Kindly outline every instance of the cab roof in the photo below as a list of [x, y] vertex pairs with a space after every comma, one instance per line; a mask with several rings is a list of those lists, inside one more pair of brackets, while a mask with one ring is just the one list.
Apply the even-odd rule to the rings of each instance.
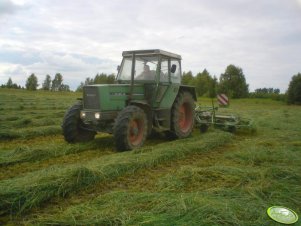
[[180, 55], [169, 52], [163, 50], [157, 49], [151, 49], [147, 50], [137, 50], [123, 51], [122, 56], [131, 56], [134, 52], [136, 56], [137, 55], [147, 55], [158, 54], [169, 57], [179, 59], [181, 60], [182, 59]]

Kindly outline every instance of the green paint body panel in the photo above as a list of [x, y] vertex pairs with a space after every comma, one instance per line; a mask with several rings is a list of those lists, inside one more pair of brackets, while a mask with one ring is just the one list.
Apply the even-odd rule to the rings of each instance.
[[170, 108], [171, 108], [174, 101], [178, 93], [179, 89], [179, 84], [173, 84], [163, 85], [164, 84], [160, 85], [160, 89], [164, 91], [165, 89], [165, 91], [162, 96], [162, 98], [160, 94], [161, 94], [160, 92], [158, 96], [157, 94], [157, 100], [159, 100], [159, 108], [165, 109]]
[[[174, 101], [178, 93], [179, 88], [179, 84], [153, 84], [149, 85], [148, 92], [152, 99], [148, 100], [145, 93], [146, 89], [144, 84], [134, 84], [131, 97], [131, 102], [139, 101], [143, 101], [153, 108], [171, 108]], [[97, 110], [101, 112], [110, 111], [120, 111], [127, 106], [127, 104], [131, 90], [131, 84], [100, 84], [98, 85], [90, 85], [93, 87], [97, 88], [98, 97], [99, 103], [99, 108], [93, 110]], [[84, 110], [89, 110], [88, 108]]]
[[[100, 111], [119, 111], [123, 109], [126, 105], [126, 103], [129, 97], [130, 89], [131, 89], [129, 84], [108, 84], [104, 85], [95, 85], [98, 89], [99, 98], [100, 104]], [[141, 100], [144, 99], [144, 89], [143, 85], [135, 85], [133, 88], [133, 99], [137, 100]]]

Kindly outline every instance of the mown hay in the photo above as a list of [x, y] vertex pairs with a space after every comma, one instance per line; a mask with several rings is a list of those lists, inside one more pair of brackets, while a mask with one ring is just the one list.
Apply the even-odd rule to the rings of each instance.
[[66, 155], [70, 154], [79, 153], [86, 150], [100, 148], [108, 146], [108, 143], [112, 143], [112, 137], [102, 137], [102, 138], [85, 143], [70, 144], [66, 143], [59, 144], [55, 143], [49, 143], [46, 147], [45, 145], [41, 146], [27, 147], [29, 146], [20, 146], [14, 149], [0, 152], [0, 166], [5, 166], [23, 162], [32, 162], [49, 159], [55, 157]]
[[9, 212], [13, 214], [30, 209], [55, 196], [64, 196], [69, 193], [80, 189], [94, 183], [113, 179], [124, 174], [134, 172], [142, 168], [153, 167], [163, 162], [170, 161], [181, 158], [191, 153], [200, 152], [205, 152], [224, 144], [231, 140], [231, 134], [220, 132], [213, 132], [205, 135], [201, 138], [196, 136], [192, 138], [167, 143], [158, 145], [154, 148], [146, 147], [136, 151], [119, 153], [112, 155], [102, 157], [89, 162], [84, 165], [79, 164], [75, 164], [64, 167], [64, 166], [54, 168], [43, 169], [23, 176], [5, 180], [0, 182], [0, 208], [1, 212]]
[[61, 127], [57, 125], [51, 126], [45, 126], [29, 128], [15, 130], [15, 129], [8, 130], [4, 129], [0, 131], [0, 140], [8, 140], [20, 138], [21, 139], [26, 139], [35, 137], [39, 136], [43, 136], [57, 134], [61, 133]]
[[222, 225], [230, 226], [255, 225], [259, 222], [268, 222], [265, 212], [265, 205], [257, 205], [252, 198], [245, 196], [244, 199], [245, 203], [243, 204], [237, 199], [228, 199], [224, 197], [199, 192], [193, 193], [174, 193], [162, 192], [158, 193], [138, 192], [111, 192], [98, 197], [92, 201], [70, 207], [68, 209], [53, 216], [45, 214], [38, 216], [36, 220], [29, 222], [43, 225], [47, 224], [56, 225], [146, 225]]

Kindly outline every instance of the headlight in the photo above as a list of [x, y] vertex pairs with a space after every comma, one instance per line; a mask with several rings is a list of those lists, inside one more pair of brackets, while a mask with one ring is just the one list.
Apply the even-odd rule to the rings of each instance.
[[95, 113], [95, 117], [96, 119], [100, 119], [100, 113], [96, 112], [98, 113]]
[[86, 113], [84, 112], [80, 112], [80, 118], [83, 119], [86, 117]]

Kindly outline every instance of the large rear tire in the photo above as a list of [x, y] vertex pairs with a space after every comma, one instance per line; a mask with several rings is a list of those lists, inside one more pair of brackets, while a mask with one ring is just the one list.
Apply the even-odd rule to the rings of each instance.
[[80, 118], [80, 111], [82, 108], [82, 103], [78, 103], [69, 108], [64, 117], [63, 123], [62, 126], [64, 138], [66, 141], [70, 143], [81, 142], [89, 141], [94, 139], [96, 132], [90, 129], [84, 124]]
[[179, 94], [173, 105], [171, 115], [171, 133], [168, 134], [171, 135], [175, 138], [185, 138], [191, 135], [192, 132], [194, 127], [195, 119], [195, 105], [193, 97], [190, 92], [186, 92], [184, 91]]
[[120, 112], [116, 119], [114, 127], [114, 137], [117, 151], [122, 151], [131, 150], [135, 148], [141, 147], [144, 143], [148, 132], [147, 127], [147, 118], [143, 110], [136, 106], [128, 106]]

